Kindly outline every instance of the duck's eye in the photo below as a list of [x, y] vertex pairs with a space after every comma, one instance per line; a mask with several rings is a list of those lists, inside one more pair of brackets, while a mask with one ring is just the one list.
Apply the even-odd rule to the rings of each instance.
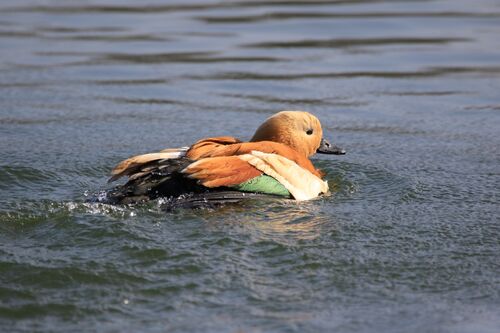
[[313, 134], [313, 130], [311, 129], [310, 129], [306, 131], [307, 136], [308, 135], [312, 135]]

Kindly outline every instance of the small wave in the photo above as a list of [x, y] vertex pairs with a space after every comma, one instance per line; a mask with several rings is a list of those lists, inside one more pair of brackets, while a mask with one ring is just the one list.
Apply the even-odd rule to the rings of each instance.
[[499, 111], [500, 109], [500, 105], [471, 105], [469, 106], [465, 106], [464, 109], [467, 110], [479, 110], [477, 111], [484, 110], [492, 110]]
[[[76, 5], [68, 6], [59, 5], [55, 6], [44, 5], [34, 6], [14, 6], [2, 8], [4, 12], [31, 12], [54, 13], [67, 13], [72, 14], [77, 13], [116, 14], [132, 14], [182, 12], [214, 10], [219, 9], [258, 8], [267, 7], [272, 7], [319, 6], [345, 5], [346, 1], [336, 1], [334, 2], [322, 0], [300, 1], [289, 1], [276, 0], [272, 1], [247, 1], [227, 2], [178, 4], [164, 5], [142, 5], [138, 6], [122, 5], [86, 5], [80, 6]], [[355, 4], [369, 3], [374, 0], [358, 0]], [[346, 3], [352, 4], [351, 0]]]
[[198, 75], [188, 76], [189, 79], [204, 80], [246, 80], [271, 81], [317, 79], [343, 79], [364, 77], [392, 79], [422, 78], [456, 75], [475, 74], [493, 77], [500, 75], [500, 67], [494, 66], [477, 66], [475, 67], [431, 67], [413, 71], [370, 71], [348, 72], [296, 73], [297, 74], [279, 73], [268, 73], [242, 72], [224, 72], [202, 76]]
[[100, 80], [86, 81], [81, 83], [88, 83], [107, 86], [108, 85], [113, 86], [117, 86], [140, 85], [147, 85], [164, 84], [168, 82], [168, 81], [169, 80], [160, 78], [156, 79], [154, 78], [150, 78], [152, 79], [127, 79], [105, 80]]
[[282, 58], [267, 56], [220, 56], [216, 56], [217, 52], [193, 52], [189, 53], [168, 53], [146, 54], [127, 54], [123, 53], [107, 54], [101, 56], [95, 61], [125, 62], [126, 63], [145, 63], [149, 64], [154, 63], [209, 63], [242, 62], [282, 62], [286, 60]]
[[190, 105], [190, 103], [181, 101], [165, 99], [153, 98], [136, 98], [116, 97], [103, 97], [99, 99], [108, 100], [110, 100], [114, 102], [128, 104], [156, 104], [179, 105], [186, 105], [186, 106]]
[[500, 13], [496, 12], [483, 13], [479, 12], [453, 12], [448, 12], [364, 12], [327, 13], [325, 12], [275, 12], [253, 15], [215, 16], [199, 16], [195, 19], [211, 24], [238, 24], [253, 23], [265, 21], [299, 20], [310, 19], [351, 19], [374, 18], [388, 19], [392, 18], [396, 19], [405, 18], [448, 18], [452, 19], [469, 18], [477, 18], [492, 19], [500, 17]]
[[361, 126], [339, 126], [334, 128], [335, 131], [355, 132], [376, 133], [394, 134], [405, 135], [426, 135], [430, 133], [428, 131], [420, 130], [414, 130], [406, 128], [395, 126], [388, 126], [372, 124], [366, 124]]
[[138, 42], [136, 41], [145, 42], [163, 42], [168, 41], [171, 39], [151, 34], [129, 34], [125, 35], [103, 34], [96, 34], [92, 35], [88, 34], [83, 35], [77, 35], [55, 36], [43, 36], [44, 39], [61, 40], [86, 41], [92, 41], [115, 42]]
[[40, 170], [32, 167], [26, 166], [12, 166], [4, 165], [0, 167], [0, 188], [8, 189], [14, 186], [16, 187], [29, 188], [36, 184], [37, 185], [51, 183], [56, 182], [58, 178], [57, 174], [51, 171], [44, 170]]
[[141, 54], [123, 53], [107, 53], [77, 52], [37, 52], [36, 54], [41, 56], [56, 57], [64, 56], [67, 57], [86, 57], [90, 59], [79, 61], [57, 64], [52, 66], [58, 67], [73, 66], [80, 66], [111, 63], [155, 64], [168, 63], [216, 63], [261, 62], [281, 62], [288, 61], [288, 59], [268, 56], [220, 56], [219, 52], [211, 51], [206, 51], [202, 52], [182, 52]]
[[323, 163], [318, 163], [327, 174], [327, 179], [329, 182], [336, 201], [344, 202], [349, 201], [376, 202], [382, 202], [386, 203], [393, 202], [403, 202], [415, 197], [416, 193], [417, 184], [410, 179], [400, 175], [395, 174], [387, 170], [372, 166], [353, 163], [342, 162], [336, 163], [334, 167], [326, 161], [321, 162]]
[[40, 35], [39, 34], [35, 32], [17, 31], [0, 31], [0, 38], [31, 38], [40, 37]]
[[469, 92], [465, 91], [450, 91], [445, 90], [441, 91], [388, 91], [376, 92], [372, 93], [375, 95], [390, 96], [416, 96], [416, 97], [420, 96], [424, 97], [431, 96], [443, 96], [458, 95], [462, 95], [469, 94]]
[[338, 98], [325, 98], [321, 99], [309, 98], [295, 98], [291, 97], [287, 98], [281, 98], [273, 96], [263, 95], [256, 95], [234, 94], [220, 94], [224, 96], [245, 99], [261, 102], [268, 103], [283, 105], [302, 105], [333, 106], [359, 106], [367, 104], [362, 102], [356, 101], [351, 101]]
[[38, 200], [39, 201], [29, 200], [23, 202], [9, 203], [0, 211], [0, 222], [15, 225], [35, 224], [45, 221], [66, 221], [78, 215], [87, 215], [104, 216], [121, 219], [125, 217], [135, 216], [140, 213], [149, 214], [157, 213], [162, 215], [162, 210], [158, 207], [154, 205], [144, 205], [140, 207], [135, 207], [112, 205], [102, 202], [66, 201]]
[[70, 26], [72, 27], [64, 26], [39, 26], [35, 29], [38, 31], [56, 33], [98, 33], [123, 32], [128, 30], [126, 28], [120, 27], [95, 26], [91, 27], [78, 27]]
[[265, 42], [250, 44], [244, 44], [243, 47], [252, 48], [263, 48], [267, 49], [272, 48], [341, 48], [345, 48], [363, 46], [380, 46], [414, 44], [445, 44], [455, 42], [466, 42], [472, 40], [467, 38], [433, 38], [411, 37], [394, 37], [390, 38], [362, 38], [317, 40], [311, 39], [295, 41], [284, 41]]

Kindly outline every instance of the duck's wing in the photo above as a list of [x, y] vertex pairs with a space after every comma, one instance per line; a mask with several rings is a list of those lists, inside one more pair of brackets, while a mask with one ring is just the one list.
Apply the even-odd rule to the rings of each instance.
[[[309, 159], [286, 145], [280, 143], [269, 141], [262, 141], [258, 142], [235, 142], [234, 144], [226, 145], [213, 145], [202, 154], [198, 150], [196, 153], [196, 160], [203, 158], [212, 157], [235, 156], [250, 154], [254, 151], [257, 151], [265, 153], [274, 154], [284, 157], [294, 162], [303, 168], [309, 171], [315, 175], [321, 178], [323, 174], [320, 170], [317, 170]], [[188, 151], [186, 156], [190, 157], [191, 155], [192, 148]]]
[[181, 172], [191, 179], [195, 180], [200, 184], [208, 188], [227, 187], [238, 185], [263, 174], [262, 172], [237, 156], [220, 156], [218, 157], [214, 157], [202, 158], [197, 161], [190, 164], [184, 169]]
[[265, 153], [258, 151], [253, 151], [249, 154], [240, 155], [241, 159], [267, 175], [275, 179], [288, 190], [293, 197], [298, 201], [309, 200], [317, 197], [321, 194], [325, 194], [329, 192], [328, 184], [319, 177], [308, 170], [300, 166], [293, 161], [281, 155], [270, 153]]
[[122, 177], [127, 176], [128, 180], [124, 185], [120, 185], [107, 192], [107, 198], [109, 202], [116, 203], [130, 203], [150, 200], [161, 196], [168, 197], [173, 197], [190, 192], [200, 192], [208, 190], [193, 180], [186, 178], [180, 171], [193, 162], [192, 157], [187, 157], [187, 152], [191, 150], [205, 153], [222, 146], [240, 142], [239, 140], [229, 137], [220, 137], [201, 140], [191, 147], [171, 148], [155, 153], [144, 154], [131, 157], [119, 163], [111, 172], [112, 175], [108, 182], [114, 181]]
[[[308, 200], [314, 198], [323, 193], [328, 193], [328, 184], [315, 174], [287, 157], [274, 153], [270, 153], [254, 150], [247, 153], [231, 156], [219, 156], [202, 158], [195, 162], [190, 164], [182, 171], [187, 177], [208, 188], [228, 187], [233, 188], [244, 188], [248, 191], [271, 193], [268, 191], [283, 193], [276, 185], [280, 185], [297, 200]], [[263, 175], [269, 176], [265, 181], [253, 181]], [[268, 178], [274, 183], [270, 185]]]
[[119, 163], [111, 172], [112, 177], [107, 182], [112, 182], [124, 176], [132, 176], [137, 173], [145, 172], [144, 167], [151, 168], [151, 162], [173, 160], [187, 156], [191, 160], [197, 160], [202, 155], [210, 154], [210, 152], [216, 150], [221, 147], [237, 143], [241, 143], [241, 141], [235, 138], [225, 136], [227, 137], [217, 137], [200, 140], [190, 147], [172, 148], [165, 149], [159, 152], [137, 155], [129, 158]]
[[[186, 154], [187, 157], [193, 160], [197, 160], [203, 157], [209, 157], [213, 155], [217, 150], [224, 148], [228, 148], [236, 144], [241, 144], [242, 142], [236, 138], [227, 136], [221, 137], [215, 137], [203, 139], [197, 142], [189, 148]], [[230, 156], [234, 154], [229, 153], [224, 156]]]

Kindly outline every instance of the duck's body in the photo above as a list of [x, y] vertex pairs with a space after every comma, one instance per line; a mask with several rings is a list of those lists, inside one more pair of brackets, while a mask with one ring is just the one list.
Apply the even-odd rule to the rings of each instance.
[[127, 183], [112, 190], [109, 196], [113, 202], [126, 203], [151, 200], [160, 197], [176, 197], [186, 194], [199, 194], [222, 201], [221, 193], [232, 193], [226, 195], [230, 200], [236, 198], [238, 193], [259, 193], [275, 195], [301, 200], [308, 200], [328, 192], [328, 184], [321, 179], [323, 173], [314, 167], [309, 157], [316, 152], [342, 154], [346, 152], [323, 140], [321, 125], [318, 119], [307, 112], [295, 111], [282, 111], [267, 119], [257, 130], [250, 142], [243, 142], [232, 137], [217, 137], [200, 140], [191, 146], [175, 149], [167, 149], [157, 153], [139, 155], [125, 160], [113, 169], [110, 182], [124, 176], [130, 177]]

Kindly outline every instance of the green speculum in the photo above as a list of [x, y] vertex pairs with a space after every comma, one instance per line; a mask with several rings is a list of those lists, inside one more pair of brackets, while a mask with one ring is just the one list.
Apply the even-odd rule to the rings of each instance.
[[237, 185], [231, 186], [233, 188], [240, 191], [249, 192], [260, 193], [287, 197], [291, 197], [290, 192], [278, 181], [274, 178], [267, 175], [260, 175], [245, 182]]

